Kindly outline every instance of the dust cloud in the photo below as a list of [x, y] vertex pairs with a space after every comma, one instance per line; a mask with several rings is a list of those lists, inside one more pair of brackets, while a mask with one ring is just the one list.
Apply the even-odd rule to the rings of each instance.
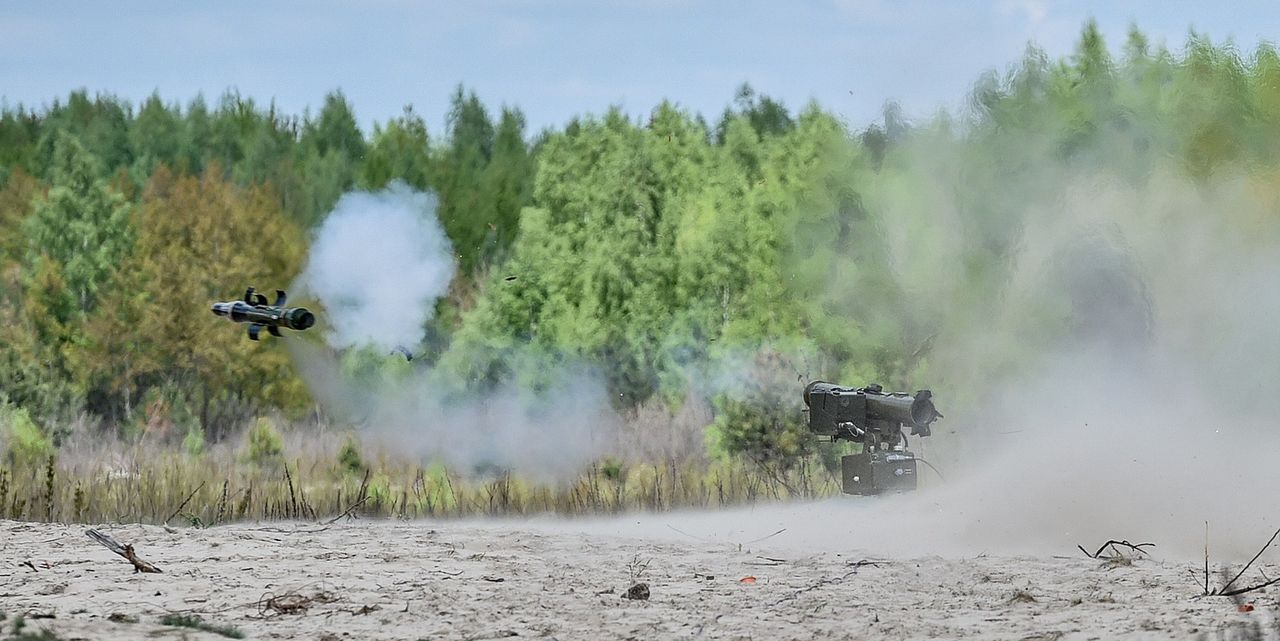
[[[1077, 545], [1092, 549], [1111, 539], [1156, 543], [1152, 556], [1174, 560], [1199, 560], [1207, 539], [1211, 562], [1244, 563], [1280, 525], [1274, 488], [1279, 487], [1280, 417], [1280, 231], [1271, 223], [1277, 197], [1248, 174], [1218, 176], [1195, 185], [1175, 169], [1157, 169], [1140, 181], [1045, 163], [1041, 181], [1009, 184], [1005, 190], [984, 196], [987, 206], [1017, 212], [1005, 233], [1012, 248], [993, 283], [976, 283], [958, 267], [982, 251], [990, 239], [962, 224], [957, 195], [972, 196], [960, 182], [933, 182], [933, 194], [878, 192], [872, 212], [896, 263], [912, 322], [931, 321], [938, 327], [928, 371], [911, 387], [932, 387], [945, 418], [934, 425], [934, 437], [912, 441], [913, 449], [942, 472], [921, 468], [921, 488], [914, 493], [876, 497], [851, 497], [703, 513], [687, 512], [565, 522], [533, 521], [531, 527], [755, 546], [761, 549], [829, 550], [891, 555], [1078, 554]], [[936, 169], [936, 156], [911, 158], [921, 173]], [[930, 252], [920, 252], [919, 230], [927, 230]], [[994, 292], [975, 301], [972, 291]]]
[[[1158, 169], [1140, 181], [1046, 165], [1046, 181], [1030, 186], [1013, 180], [1003, 192], [987, 195], [988, 206], [1020, 212], [1009, 234], [1015, 239], [996, 296], [972, 304], [961, 297], [976, 288], [955, 268], [981, 250], [971, 230], [943, 225], [933, 229], [950, 249], [934, 255], [899, 255], [952, 289], [935, 289], [909, 302], [934, 318], [954, 313], [962, 322], [942, 323], [928, 380], [918, 385], [944, 389], [937, 400], [947, 418], [935, 425], [935, 437], [918, 441], [916, 451], [939, 466], [946, 480], [925, 470], [918, 494], [867, 500], [851, 498], [798, 509], [795, 539], [805, 543], [911, 549], [911, 553], [1075, 553], [1076, 544], [1094, 548], [1109, 539], [1156, 542], [1159, 554], [1192, 559], [1204, 554], [1206, 523], [1213, 558], [1246, 560], [1280, 525], [1273, 488], [1280, 486], [1277, 382], [1280, 368], [1280, 236], [1265, 222], [1276, 201], [1249, 176], [1219, 176], [1196, 185], [1176, 171]], [[890, 238], [933, 212], [907, 212], [893, 206], [890, 194], [878, 219]], [[943, 183], [935, 185], [942, 203], [964, 186]]]
[[[1280, 230], [1269, 224], [1280, 198], [1244, 169], [1192, 183], [1177, 167], [1157, 165], [1138, 179], [1102, 167], [1069, 166], [1030, 151], [1031, 176], [994, 188], [973, 181], [961, 146], [937, 150], [921, 135], [899, 160], [900, 177], [870, 187], [866, 206], [902, 292], [903, 323], [936, 327], [929, 365], [909, 387], [932, 388], [945, 419], [936, 424], [933, 438], [913, 441], [912, 448], [942, 472], [923, 470], [920, 490], [903, 496], [857, 497], [720, 511], [564, 521], [533, 519], [527, 527], [742, 543], [766, 537], [769, 546], [911, 554], [1074, 554], [1112, 538], [1154, 542], [1156, 556], [1191, 559], [1203, 554], [1206, 526], [1212, 559], [1247, 559], [1280, 524], [1273, 488], [1280, 486], [1276, 416], [1280, 416], [1280, 335]], [[316, 351], [298, 355], [318, 395], [366, 413], [378, 432], [454, 464], [507, 466], [518, 472], [565, 477], [605, 451], [619, 419], [609, 411], [602, 380], [584, 367], [567, 374], [560, 387], [534, 401], [518, 388], [499, 388], [458, 402], [432, 388], [430, 373], [414, 371], [390, 384], [358, 388]], [[999, 224], [975, 221], [968, 207], [1004, 212]], [[965, 268], [978, 256], [992, 261], [985, 273]]]

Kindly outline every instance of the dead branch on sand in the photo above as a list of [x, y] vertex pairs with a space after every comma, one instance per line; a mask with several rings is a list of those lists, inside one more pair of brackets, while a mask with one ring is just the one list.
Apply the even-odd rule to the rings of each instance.
[[[1091, 554], [1082, 546], [1077, 545], [1078, 549], [1087, 556], [1094, 559], [1112, 559], [1125, 556], [1120, 550], [1115, 547], [1117, 545], [1125, 547], [1137, 553], [1148, 554], [1143, 548], [1156, 545], [1153, 543], [1139, 543], [1135, 544], [1125, 540], [1110, 540], [1099, 547], [1097, 551]], [[1112, 554], [1103, 557], [1103, 552], [1107, 550], [1107, 547], [1111, 549]]]
[[865, 559], [855, 562], [847, 562], [845, 566], [853, 569], [839, 577], [832, 576], [823, 578], [818, 581], [796, 591], [792, 594], [782, 598], [771, 605], [775, 607], [783, 603], [797, 599], [802, 595], [823, 587], [840, 583], [852, 576], [857, 575], [860, 568], [867, 567], [878, 567], [883, 564], [890, 563], [887, 561], [877, 561]]
[[314, 603], [324, 604], [336, 602], [338, 599], [331, 590], [319, 589], [309, 596], [297, 590], [287, 591], [278, 595], [270, 592], [263, 595], [256, 604], [259, 616], [263, 618], [274, 615], [289, 615], [305, 613]]
[[95, 529], [88, 529], [85, 534], [113, 552], [123, 557], [133, 565], [135, 573], [141, 572], [146, 573], [161, 573], [160, 569], [149, 563], [137, 557], [132, 545], [123, 545], [111, 537]]
[[339, 520], [350, 515], [368, 500], [369, 496], [364, 496], [354, 503], [339, 515], [327, 521], [324, 525], [331, 525], [335, 523]]
[[891, 561], [862, 559], [856, 562], [847, 562], [846, 566], [857, 568], [866, 567], [864, 566], [878, 567], [882, 565], [890, 563]]
[[776, 607], [784, 603], [797, 599], [802, 595], [826, 586], [838, 584], [859, 572], [856, 566], [853, 570], [837, 577], [826, 577], [805, 587], [800, 589], [789, 595], [785, 596], [770, 605]]
[[1220, 587], [1210, 590], [1209, 585], [1209, 570], [1207, 532], [1207, 522], [1206, 525], [1206, 536], [1203, 583], [1203, 596], [1219, 596], [1232, 597], [1264, 588], [1280, 582], [1280, 577], [1273, 579], [1268, 577], [1259, 570], [1264, 581], [1251, 586], [1232, 589], [1232, 585], [1245, 574], [1252, 565], [1275, 541], [1280, 534], [1280, 528], [1275, 532], [1267, 542], [1237, 574]]

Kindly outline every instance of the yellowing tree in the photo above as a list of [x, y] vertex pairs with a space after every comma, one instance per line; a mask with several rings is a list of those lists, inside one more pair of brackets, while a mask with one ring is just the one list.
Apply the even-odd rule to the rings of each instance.
[[200, 177], [176, 177], [163, 166], [152, 175], [134, 221], [138, 234], [134, 253], [121, 267], [114, 289], [89, 326], [90, 343], [82, 361], [87, 376], [129, 411], [134, 400], [150, 386], [175, 391], [191, 407], [208, 435], [217, 438], [261, 405], [289, 408], [305, 403], [305, 389], [289, 367], [288, 354], [278, 340], [248, 341], [244, 326], [234, 326], [208, 312], [211, 301], [238, 298], [249, 284], [264, 290], [287, 287], [300, 268], [305, 246], [301, 230], [287, 220], [270, 187], [239, 188], [222, 180], [223, 170], [214, 164]]

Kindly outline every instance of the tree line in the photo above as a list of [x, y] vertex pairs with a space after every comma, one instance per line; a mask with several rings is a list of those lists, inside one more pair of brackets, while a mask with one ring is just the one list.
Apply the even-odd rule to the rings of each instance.
[[1033, 357], [1036, 345], [1085, 332], [1080, 319], [1048, 302], [1028, 311], [1036, 338], [965, 364], [939, 344], [979, 325], [1008, 284], [1029, 212], [1070, 187], [1065, 177], [1089, 172], [1141, 187], [1162, 171], [1204, 183], [1236, 170], [1261, 188], [1272, 188], [1280, 160], [1280, 56], [1265, 42], [1247, 55], [1193, 32], [1180, 53], [1152, 46], [1137, 28], [1114, 54], [1089, 22], [1071, 55], [1053, 61], [1033, 46], [1010, 68], [975, 79], [968, 110], [910, 122], [890, 103], [881, 122], [857, 127], [813, 102], [796, 110], [744, 86], [714, 122], [665, 101], [640, 118], [614, 109], [532, 135], [517, 108], [491, 109], [461, 87], [451, 96], [446, 129], [433, 135], [412, 108], [364, 133], [341, 92], [327, 95], [318, 114], [295, 117], [231, 92], [210, 106], [201, 97], [179, 106], [154, 95], [135, 108], [119, 98], [78, 92], [39, 110], [5, 106], [0, 118], [0, 393], [52, 431], [83, 415], [117, 428], [163, 418], [216, 439], [264, 408], [302, 414], [312, 403], [282, 350], [261, 350], [232, 331], [211, 331], [206, 305], [242, 283], [289, 282], [303, 264], [308, 234], [343, 193], [400, 180], [440, 196], [439, 216], [461, 266], [430, 332], [425, 358], [467, 385], [516, 380], [536, 387], [549, 359], [574, 359], [597, 365], [622, 410], [653, 402], [675, 407], [699, 384], [717, 399], [717, 444], [767, 460], [793, 457], [809, 447], [798, 429], [798, 380], [814, 375], [901, 387], [925, 380], [971, 402], [959, 377], [1009, 374]]

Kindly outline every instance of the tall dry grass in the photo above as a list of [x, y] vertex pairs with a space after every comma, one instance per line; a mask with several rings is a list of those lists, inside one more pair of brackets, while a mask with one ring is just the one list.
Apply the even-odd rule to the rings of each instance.
[[538, 514], [579, 515], [731, 506], [757, 502], [830, 496], [839, 493], [838, 478], [813, 461], [782, 473], [739, 460], [710, 460], [688, 432], [704, 418], [695, 413], [681, 417], [641, 411], [628, 423], [630, 460], [603, 458], [570, 481], [544, 484], [508, 474], [473, 476], [427, 462], [406, 459], [370, 443], [353, 442], [352, 434], [311, 424], [296, 426], [281, 433], [279, 454], [254, 452], [248, 433], [193, 454], [172, 437], [145, 435], [132, 441], [106, 439], [84, 431], [42, 460], [6, 461], [0, 465], [0, 518], [41, 521], [103, 523], [115, 522], [178, 523], [205, 526], [241, 521], [294, 519], [322, 521], [345, 515], [406, 519]]

